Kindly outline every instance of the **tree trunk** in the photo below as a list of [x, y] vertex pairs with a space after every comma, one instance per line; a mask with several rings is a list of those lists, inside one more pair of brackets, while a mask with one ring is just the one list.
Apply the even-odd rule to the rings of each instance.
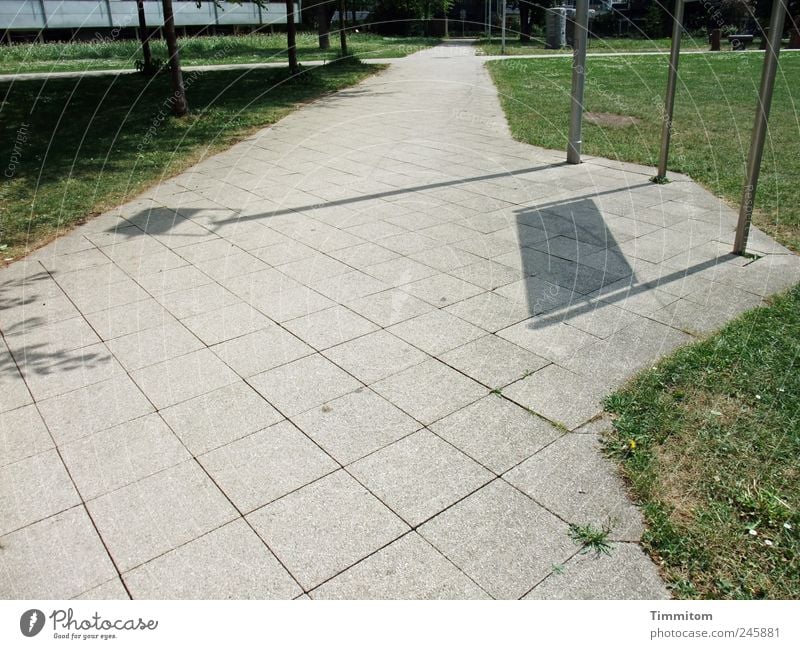
[[346, 13], [345, 0], [339, 0], [339, 19], [340, 41], [341, 56], [344, 57], [348, 56], [346, 37]]
[[791, 49], [800, 49], [800, 16], [796, 16], [794, 20], [790, 21], [790, 25], [789, 32], [790, 32], [788, 48]]
[[151, 49], [149, 40], [150, 36], [146, 21], [143, 0], [137, 0], [137, 9], [139, 25], [139, 33], [142, 47], [143, 65], [145, 71], [151, 71], [153, 66]]
[[529, 42], [530, 40], [531, 29], [530, 18], [530, 10], [526, 3], [520, 2], [519, 10], [520, 14], [520, 33], [519, 38], [520, 42]]
[[324, 50], [328, 50], [330, 47], [330, 31], [331, 15], [325, 2], [320, 1], [317, 6], [317, 15], [318, 33], [319, 49]]
[[300, 70], [297, 58], [296, 35], [296, 29], [294, 19], [294, 4], [293, 0], [286, 0], [287, 28], [287, 48], [289, 65], [289, 69], [292, 74], [298, 74]]
[[162, 0], [162, 4], [164, 16], [164, 31], [169, 55], [170, 77], [172, 94], [170, 101], [173, 114], [178, 117], [186, 115], [189, 109], [185, 91], [180, 63], [180, 57], [175, 29], [172, 0]]

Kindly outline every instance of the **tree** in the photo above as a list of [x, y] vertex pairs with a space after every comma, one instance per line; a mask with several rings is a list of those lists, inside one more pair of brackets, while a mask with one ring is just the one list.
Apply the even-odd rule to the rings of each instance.
[[297, 55], [296, 38], [296, 28], [294, 20], [294, 4], [293, 0], [285, 0], [286, 5], [287, 27], [287, 49], [290, 74], [298, 74], [300, 71]]
[[155, 72], [150, 45], [150, 35], [146, 20], [144, 8], [144, 0], [136, 0], [139, 26], [139, 33], [142, 49], [142, 70], [147, 74], [153, 74]]
[[330, 33], [331, 21], [336, 8], [334, 0], [318, 0], [316, 7], [316, 19], [318, 34], [319, 49], [326, 50], [330, 48]]
[[431, 19], [437, 17], [442, 18], [454, 4], [454, 0], [376, 0], [370, 16], [373, 28], [377, 33], [389, 34], [408, 35], [421, 20], [425, 23], [423, 26], [427, 34], [427, 22]]
[[555, 0], [518, 0], [518, 5], [520, 13], [520, 31], [519, 38], [520, 42], [530, 42], [533, 25], [540, 21], [544, 26], [546, 19], [547, 9], [555, 4]]
[[346, 27], [346, 13], [345, 0], [339, 0], [339, 21], [340, 41], [341, 57], [347, 57]]
[[172, 0], [162, 0], [162, 4], [164, 16], [164, 31], [169, 55], [170, 79], [172, 94], [170, 98], [171, 109], [173, 114], [178, 117], [182, 117], [188, 113], [189, 109], [184, 86], [180, 60], [180, 54], [178, 46], [174, 20]]
[[530, 3], [525, 0], [520, 0], [519, 4], [520, 20], [520, 31], [519, 38], [520, 42], [529, 42], [531, 37], [531, 18]]

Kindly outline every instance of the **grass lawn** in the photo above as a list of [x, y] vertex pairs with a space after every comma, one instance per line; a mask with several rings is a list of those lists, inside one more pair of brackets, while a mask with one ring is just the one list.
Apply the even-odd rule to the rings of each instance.
[[607, 399], [607, 408], [616, 415], [615, 428], [607, 440], [608, 449], [620, 459], [635, 495], [642, 504], [649, 525], [643, 542], [660, 564], [677, 597], [798, 599], [800, 595], [800, 371], [800, 286], [773, 300], [770, 306], [749, 312], [706, 340], [681, 350], [637, 378], [622, 391]]
[[[637, 52], [643, 52], [660, 51], [668, 53], [670, 49], [671, 39], [667, 38], [656, 39], [638, 38], [589, 38], [588, 43], [588, 49], [594, 53]], [[507, 34], [505, 55], [553, 54], [559, 51], [546, 49], [544, 38], [533, 38], [529, 43], [521, 43], [515, 35]], [[478, 40], [476, 46], [480, 53], [487, 55], [501, 55], [501, 38], [495, 34], [491, 40], [484, 38]], [[709, 46], [705, 38], [701, 39], [684, 36], [681, 47], [685, 50], [707, 50]], [[571, 48], [566, 48], [560, 52], [571, 53]]]
[[[39, 80], [0, 84], [0, 94], [5, 99], [0, 110], [0, 160], [9, 161], [0, 193], [0, 253], [6, 259], [19, 256], [80, 221], [131, 198], [159, 180], [179, 172], [205, 156], [225, 148], [255, 130], [275, 122], [301, 104], [357, 82], [380, 68], [347, 61], [310, 69], [290, 80], [287, 71], [274, 69], [216, 71], [186, 75], [191, 115], [181, 120], [170, 117], [164, 103], [170, 92], [167, 74], [149, 80], [139, 76]], [[153, 124], [157, 125], [156, 137], [145, 137]]]
[[[763, 58], [760, 54], [721, 53], [688, 55], [680, 63], [669, 169], [687, 174], [735, 206], [740, 200]], [[594, 58], [587, 64], [585, 103], [587, 111], [612, 113], [636, 117], [638, 124], [621, 127], [599, 126], [584, 122], [583, 145], [585, 153], [650, 165], [657, 162], [668, 60], [666, 56]], [[770, 119], [770, 137], [765, 147], [754, 222], [793, 250], [800, 250], [800, 112], [797, 107], [800, 102], [800, 52], [782, 52]], [[529, 143], [555, 149], [566, 149], [571, 71], [571, 59], [496, 60], [487, 64], [500, 92], [502, 103], [515, 138]]]
[[[108, 69], [133, 69], [135, 60], [141, 59], [140, 43], [134, 39], [96, 42], [34, 43], [0, 47], [0, 74], [31, 72], [74, 71]], [[260, 34], [188, 37], [179, 39], [183, 65], [196, 65], [273, 62], [286, 60], [286, 34], [271, 34]], [[351, 53], [362, 59], [402, 57], [435, 44], [439, 39], [418, 37], [414, 38], [386, 37], [364, 33], [348, 34], [348, 47]], [[297, 35], [298, 55], [301, 60], [332, 60], [338, 57], [338, 33], [331, 33], [331, 50], [319, 51], [316, 33], [302, 32]], [[152, 41], [153, 57], [166, 61], [168, 57], [165, 41]]]

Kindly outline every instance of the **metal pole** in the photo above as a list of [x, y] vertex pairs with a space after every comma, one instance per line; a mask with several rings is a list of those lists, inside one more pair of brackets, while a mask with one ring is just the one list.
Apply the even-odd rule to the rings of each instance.
[[659, 182], [664, 182], [666, 178], [669, 149], [673, 120], [674, 101], [676, 89], [681, 40], [683, 28], [684, 0], [676, 0], [674, 18], [668, 77], [665, 100], [664, 112], [662, 118], [662, 129], [660, 155], [657, 174], [652, 181]]
[[571, 106], [568, 147], [567, 152], [567, 162], [573, 164], [579, 164], [581, 160], [581, 149], [582, 141], [581, 136], [585, 75], [585, 70], [588, 24], [588, 0], [576, 0], [576, 9], [574, 21], [573, 40], [574, 47], [572, 79]]
[[768, 126], [768, 121], [781, 42], [788, 0], [773, 0], [768, 37], [767, 41], [755, 121], [748, 158], [743, 193], [735, 239], [733, 253], [740, 255], [745, 253], [749, 233], [764, 144]]
[[486, 26], [487, 34], [487, 38], [491, 41], [492, 32], [491, 17], [491, 12], [492, 0], [488, 0], [487, 5]]
[[499, 0], [502, 4], [502, 15], [501, 38], [501, 54], [505, 54], [506, 32], [506, 8], [507, 0]]

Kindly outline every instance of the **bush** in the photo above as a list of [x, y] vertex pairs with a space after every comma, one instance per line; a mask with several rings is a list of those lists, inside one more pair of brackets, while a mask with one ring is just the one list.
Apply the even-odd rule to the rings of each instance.
[[650, 6], [645, 14], [642, 28], [646, 36], [650, 38], [661, 38], [667, 36], [669, 32], [667, 25], [669, 17], [667, 13], [657, 2]]
[[393, 35], [402, 36], [421, 35], [424, 29], [419, 23], [415, 8], [410, 4], [388, 0], [377, 0], [374, 9], [370, 15], [370, 30], [382, 35]]

